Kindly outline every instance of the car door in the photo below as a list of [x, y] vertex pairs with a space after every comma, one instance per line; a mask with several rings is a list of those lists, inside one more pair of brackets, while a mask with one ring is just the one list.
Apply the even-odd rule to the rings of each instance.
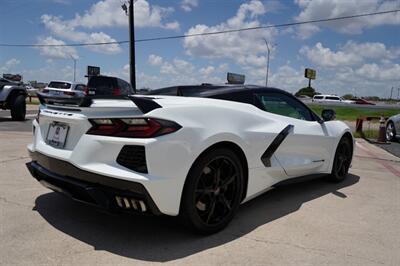
[[334, 143], [335, 138], [330, 137], [324, 124], [319, 123], [315, 114], [307, 107], [293, 96], [284, 93], [276, 92], [262, 92], [256, 94], [255, 100], [258, 101], [258, 105], [265, 111], [266, 118], [269, 118], [271, 113], [280, 115], [287, 126], [293, 126], [289, 133], [276, 150], [274, 155], [284, 169], [287, 175], [291, 177], [306, 175], [327, 171]]

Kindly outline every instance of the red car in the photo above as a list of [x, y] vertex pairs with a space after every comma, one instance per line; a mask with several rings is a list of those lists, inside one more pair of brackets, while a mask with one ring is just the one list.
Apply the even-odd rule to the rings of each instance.
[[354, 104], [358, 104], [369, 105], [375, 105], [375, 103], [373, 103], [361, 98], [354, 98], [350, 100], [355, 102], [354, 103]]

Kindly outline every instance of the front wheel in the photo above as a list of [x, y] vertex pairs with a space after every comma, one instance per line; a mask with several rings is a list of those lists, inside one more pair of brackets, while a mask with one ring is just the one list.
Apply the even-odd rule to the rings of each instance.
[[23, 95], [17, 95], [13, 100], [11, 104], [11, 114], [12, 120], [17, 121], [23, 121], [25, 120], [26, 112], [26, 105], [25, 96]]
[[353, 153], [352, 148], [351, 140], [347, 137], [343, 137], [340, 141], [337, 147], [335, 155], [334, 160], [332, 171], [330, 175], [328, 176], [328, 180], [335, 182], [339, 182], [345, 179], [348, 173], [351, 164], [352, 154]]
[[180, 215], [184, 223], [199, 233], [208, 234], [214, 233], [219, 231], [226, 227], [233, 218], [240, 204], [242, 196], [244, 184], [244, 171], [240, 159], [233, 151], [223, 148], [218, 148], [203, 155], [197, 160], [189, 173], [184, 189], [182, 198]]

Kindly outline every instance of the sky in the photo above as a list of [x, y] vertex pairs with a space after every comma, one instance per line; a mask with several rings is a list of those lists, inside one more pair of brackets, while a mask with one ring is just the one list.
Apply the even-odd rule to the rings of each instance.
[[[317, 79], [311, 83], [318, 92], [341, 95], [349, 93], [359, 96], [371, 96], [390, 97], [391, 87], [395, 88], [395, 96], [400, 84], [400, 12], [388, 14], [338, 21], [279, 28], [272, 28], [236, 33], [149, 42], [136, 43], [136, 65], [137, 87], [158, 88], [173, 85], [182, 85], [206, 83], [225, 83], [227, 72], [246, 74], [246, 84], [265, 85], [267, 60], [267, 48], [265, 40], [269, 43], [271, 50], [268, 85], [286, 90], [293, 93], [309, 84], [303, 74], [306, 67], [317, 69]], [[400, 9], [400, 0], [251, 0], [247, 1], [231, 0], [136, 0], [135, 5], [135, 34], [137, 40], [154, 37], [202, 33], [336, 17]], [[128, 18], [120, 6], [126, 0], [0, 0], [0, 43], [29, 44], [58, 44], [124, 41], [129, 39]], [[77, 63], [77, 80], [85, 81], [86, 65], [100, 66], [102, 74], [117, 76], [129, 81], [129, 44], [114, 45], [75, 47], [0, 47], [0, 73], [21, 73], [25, 81], [34, 80], [47, 82], [51, 80], [73, 80], [73, 58]]]

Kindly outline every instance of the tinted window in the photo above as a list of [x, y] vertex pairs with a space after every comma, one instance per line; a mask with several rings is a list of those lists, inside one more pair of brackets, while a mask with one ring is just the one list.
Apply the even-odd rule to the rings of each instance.
[[121, 79], [118, 79], [119, 88], [121, 89], [121, 94], [124, 95], [129, 95], [133, 94], [133, 90], [130, 84], [127, 82]]
[[82, 91], [86, 90], [85, 89], [85, 85], [80, 84], [75, 86], [75, 90]]
[[313, 117], [310, 112], [306, 107], [296, 100], [286, 95], [278, 93], [262, 93], [255, 95], [260, 102], [262, 107], [265, 111], [280, 115], [281, 115], [298, 119], [310, 121], [314, 121]]
[[314, 99], [323, 99], [323, 96], [314, 96]]
[[65, 89], [69, 89], [71, 88], [71, 84], [66, 82], [50, 82], [48, 86], [48, 87], [52, 88]]
[[327, 96], [326, 99], [329, 100], [334, 100], [339, 101], [340, 100], [339, 97], [337, 97]]
[[89, 91], [89, 95], [98, 95], [96, 96], [103, 95], [113, 95], [113, 90], [118, 87], [118, 85], [116, 81], [116, 79], [117, 78], [96, 76], [89, 79], [88, 85]]

